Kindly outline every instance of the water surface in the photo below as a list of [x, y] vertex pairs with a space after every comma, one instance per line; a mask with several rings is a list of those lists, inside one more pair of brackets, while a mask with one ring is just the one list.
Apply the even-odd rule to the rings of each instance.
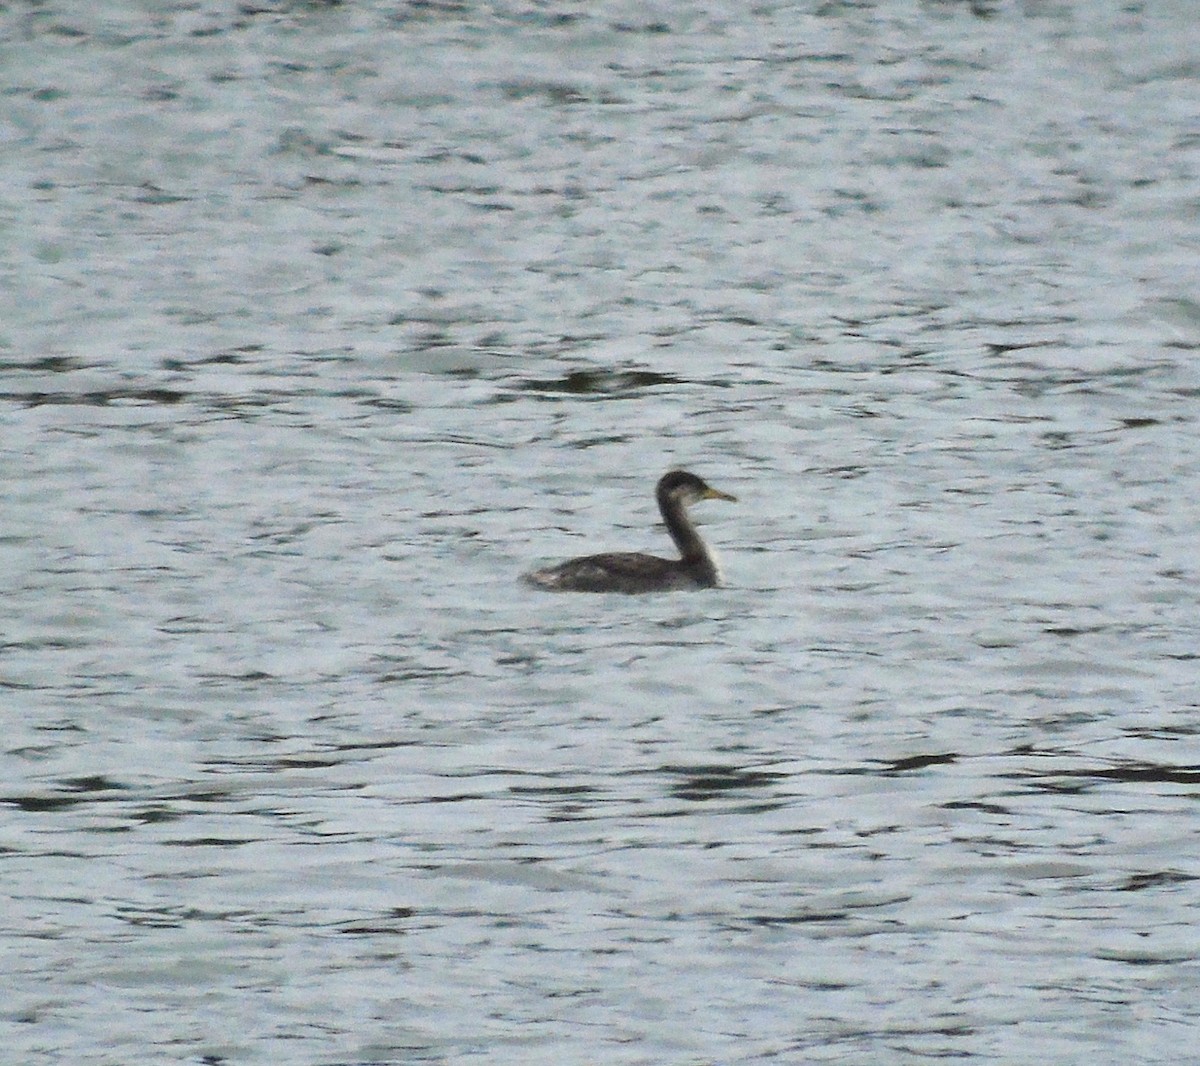
[[[1177, 1062], [1197, 1027], [1198, 572], [1197, 29], [1190, 3], [913, 2], [704, 5], [269, 3], [229, 9], [168, 2], [39, 6], [1, 14], [0, 348], [2, 835], [5, 1041], [20, 1062], [571, 1063]], [[700, 512], [730, 584], [716, 593], [639, 598], [545, 595], [515, 582], [533, 564], [597, 549], [665, 550], [650, 489], [667, 467], [690, 467], [743, 502]]]

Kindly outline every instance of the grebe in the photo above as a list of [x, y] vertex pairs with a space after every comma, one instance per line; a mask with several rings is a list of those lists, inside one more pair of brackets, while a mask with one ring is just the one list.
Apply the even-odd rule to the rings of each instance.
[[656, 487], [656, 497], [665, 524], [681, 555], [679, 561], [638, 553], [606, 553], [574, 558], [555, 566], [533, 571], [522, 577], [528, 584], [548, 590], [563, 591], [637, 593], [719, 587], [723, 581], [720, 569], [714, 557], [698, 533], [687, 512], [690, 505], [705, 499], [736, 501], [736, 497], [712, 488], [696, 475], [682, 471], [671, 471], [661, 478]]

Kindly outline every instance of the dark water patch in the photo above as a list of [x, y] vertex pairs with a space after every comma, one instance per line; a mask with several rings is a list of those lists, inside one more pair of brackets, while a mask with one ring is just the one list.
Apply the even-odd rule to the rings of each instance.
[[[259, 670], [249, 670], [244, 672], [230, 673], [215, 671], [207, 671], [196, 674], [199, 680], [206, 683], [219, 682], [228, 682], [251, 683], [278, 680], [275, 675]], [[260, 557], [259, 553], [247, 553], [251, 557]]]
[[1197, 875], [1188, 874], [1175, 870], [1165, 870], [1155, 872], [1131, 875], [1126, 881], [1116, 887], [1115, 891], [1132, 892], [1140, 891], [1151, 888], [1182, 884], [1200, 879]]
[[839, 775], [889, 775], [907, 773], [933, 766], [958, 762], [959, 755], [953, 753], [933, 753], [913, 755], [892, 760], [878, 760], [869, 765], [848, 767], [829, 772]]
[[488, 184], [474, 184], [463, 182], [439, 182], [425, 184], [420, 187], [431, 192], [440, 194], [461, 195], [485, 197], [495, 197], [503, 191], [499, 186]]
[[[0, 679], [0, 689], [19, 691], [35, 691], [45, 686], [31, 682], [20, 682], [9, 679]], [[22, 642], [13, 644], [0, 645], [0, 651], [11, 649], [22, 649], [55, 648], [56, 644], [41, 642]]]
[[64, 779], [60, 782], [64, 788], [77, 792], [86, 792], [90, 793], [116, 791], [127, 791], [129, 786], [118, 783], [103, 775], [91, 775], [82, 777]]
[[119, 783], [104, 775], [89, 775], [80, 777], [60, 779], [57, 783], [63, 791], [38, 794], [0, 796], [0, 804], [7, 804], [28, 812], [46, 812], [65, 809], [103, 799], [117, 798], [131, 791], [131, 786]]
[[864, 465], [842, 465], [815, 470], [814, 473], [818, 476], [822, 475], [843, 480], [855, 480], [868, 474], [873, 473], [872, 469]]
[[515, 212], [516, 208], [510, 204], [502, 203], [492, 200], [483, 201], [469, 204], [471, 208], [478, 211], [491, 212]]
[[201, 922], [240, 922], [257, 920], [261, 917], [257, 912], [242, 910], [215, 910], [193, 906], [163, 906], [157, 907], [122, 904], [115, 908], [114, 914], [117, 919], [130, 925], [157, 928], [179, 928], [188, 923]]
[[752, 711], [753, 716], [765, 719], [770, 719], [778, 716], [798, 714], [816, 709], [814, 704], [802, 704], [784, 703], [776, 705], [757, 707]]
[[360, 401], [362, 406], [372, 409], [402, 414], [409, 414], [416, 410], [416, 406], [410, 402], [396, 398], [390, 397], [371, 396]]
[[365, 183], [358, 179], [344, 177], [339, 179], [324, 176], [308, 174], [303, 180], [305, 186], [309, 188], [347, 190], [354, 190]]
[[828, 902], [813, 905], [809, 908], [801, 907], [792, 912], [749, 915], [741, 920], [755, 926], [781, 926], [844, 921], [860, 912], [876, 910], [908, 902], [912, 898], [907, 893], [894, 895], [839, 898], [835, 906]]
[[1119, 424], [1126, 429], [1135, 429], [1146, 428], [1162, 424], [1162, 420], [1150, 417], [1131, 417], [1119, 419]]
[[556, 107], [584, 104], [617, 104], [622, 102], [621, 98], [605, 90], [596, 90], [563, 82], [532, 79], [510, 79], [496, 83], [496, 87], [504, 97], [511, 101], [518, 102], [534, 99]]
[[68, 809], [90, 801], [87, 799], [73, 796], [37, 795], [28, 795], [24, 796], [0, 796], [0, 804], [5, 804], [29, 813], [46, 813], [54, 811]]
[[1200, 734], [1200, 723], [1193, 725], [1167, 725], [1151, 727], [1131, 727], [1123, 730], [1124, 735], [1142, 739], [1161, 739], [1174, 740], [1184, 737], [1191, 737]]
[[1067, 768], [1044, 772], [1032, 771], [1021, 771], [1003, 776], [1029, 783], [1040, 790], [1072, 794], [1082, 793], [1092, 790], [1098, 782], [1109, 781], [1130, 784], [1165, 784], [1195, 786], [1200, 787], [1200, 765], [1179, 765], [1148, 763], [1129, 763], [1121, 766]]
[[584, 796], [597, 794], [599, 790], [590, 785], [576, 784], [577, 785], [545, 786], [511, 786], [508, 791], [515, 796], [530, 796], [550, 798], [558, 798]]
[[389, 671], [380, 675], [377, 679], [378, 683], [385, 684], [404, 682], [447, 680], [472, 676], [466, 668], [440, 667], [436, 666], [420, 667], [415, 666], [409, 669], [400, 671]]
[[1134, 764], [1107, 769], [1078, 771], [1080, 775], [1109, 780], [1134, 783], [1170, 783], [1200, 785], [1200, 765], [1180, 766], [1148, 764]]
[[248, 844], [261, 843], [261, 838], [257, 837], [238, 838], [232, 837], [196, 837], [188, 838], [162, 840], [159, 846], [184, 848], [203, 847], [238, 848]]
[[473, 5], [463, 0], [406, 0], [388, 15], [389, 20], [400, 25], [410, 21], [431, 21], [437, 19], [459, 18], [467, 16], [471, 11]]
[[7, 371], [39, 372], [52, 373], [68, 373], [86, 368], [88, 364], [81, 358], [74, 356], [55, 355], [40, 357], [29, 361], [0, 359], [0, 372]]
[[[327, 769], [341, 765], [343, 761], [333, 757], [291, 755], [270, 759], [261, 759], [251, 758], [205, 764], [211, 768], [218, 768], [241, 771], [252, 771], [269, 773], [287, 770], [298, 770]], [[278, 743], [288, 738], [278, 737], [271, 739]]]
[[897, 759], [883, 764], [881, 772], [885, 774], [903, 773], [926, 768], [931, 766], [955, 763], [959, 759], [956, 753], [937, 753], [916, 755]]
[[120, 921], [128, 925], [140, 928], [169, 929], [181, 928], [185, 923], [178, 917], [170, 913], [169, 909], [153, 910], [142, 910], [134, 911], [126, 907], [117, 907], [115, 917]]
[[677, 798], [700, 802], [722, 797], [728, 793], [769, 787], [787, 779], [787, 774], [770, 771], [763, 771], [733, 766], [712, 764], [693, 766], [663, 766], [659, 772], [681, 779], [670, 788], [670, 794]]
[[424, 797], [419, 801], [423, 804], [427, 803], [440, 805], [451, 804], [473, 801], [490, 801], [495, 798], [493, 794], [488, 792], [469, 793], [463, 792], [458, 792], [441, 795]]
[[658, 20], [652, 20], [645, 22], [633, 22], [618, 20], [609, 23], [609, 28], [614, 32], [619, 33], [643, 35], [660, 35], [672, 33], [672, 27], [666, 22]]
[[0, 392], [0, 399], [21, 404], [30, 408], [46, 406], [95, 406], [102, 407], [121, 402], [129, 402], [168, 405], [178, 404], [188, 398], [189, 394], [179, 390], [165, 388], [127, 387], [114, 387], [80, 392], [52, 392], [35, 390], [24, 392]]
[[671, 375], [649, 371], [617, 371], [594, 369], [580, 369], [569, 372], [561, 377], [548, 379], [527, 379], [517, 384], [516, 388], [521, 391], [539, 394], [560, 394], [584, 396], [622, 397], [640, 394], [643, 390], [666, 385], [674, 386], [688, 384], [686, 380]]
[[190, 201], [191, 197], [184, 195], [167, 192], [153, 183], [144, 183], [132, 197], [134, 201], [143, 204], [155, 206], [166, 206]]
[[381, 935], [385, 936], [406, 935], [413, 931], [411, 920], [416, 914], [415, 908], [405, 907], [397, 907], [385, 914], [374, 918], [355, 921], [338, 925], [335, 931], [344, 935], [370, 937]]
[[[413, 747], [426, 748], [431, 746], [429, 741], [423, 739], [419, 740], [409, 739], [389, 739], [383, 740], [335, 744], [332, 750], [339, 752], [380, 751]], [[323, 719], [314, 719], [318, 721]]]
[[449, 162], [461, 161], [474, 165], [484, 165], [488, 163], [488, 159], [484, 156], [474, 152], [463, 150], [455, 151], [444, 147], [440, 147], [418, 157], [417, 162], [428, 164], [441, 164]]
[[1102, 949], [1096, 952], [1096, 957], [1106, 961], [1118, 962], [1133, 966], [1177, 965], [1181, 964], [1190, 965], [1195, 963], [1195, 952], [1185, 949], [1176, 952], [1160, 951], [1123, 951]]
[[176, 809], [165, 806], [151, 806], [131, 813], [131, 820], [146, 825], [160, 824], [175, 821], [185, 817], [185, 813]]
[[185, 359], [177, 357], [163, 357], [160, 365], [166, 370], [173, 372], [187, 371], [200, 367], [213, 365], [220, 366], [231, 366], [245, 365], [250, 362], [249, 356], [263, 352], [266, 346], [259, 344], [252, 344], [219, 351], [194, 359]]
[[[207, 788], [202, 789], [198, 788], [193, 791], [184, 791], [164, 797], [167, 799], [182, 802], [204, 804], [213, 803], [220, 804], [232, 802], [237, 798], [232, 791]], [[219, 772], [219, 764], [208, 764], [207, 769], [214, 772]]]
[[215, 633], [225, 633], [228, 629], [228, 622], [224, 619], [210, 619], [198, 616], [177, 616], [165, 620], [156, 627], [159, 632], [171, 635]]
[[1068, 637], [1074, 637], [1087, 636], [1104, 632], [1112, 627], [1105, 625], [1095, 625], [1093, 626], [1052, 626], [1044, 627], [1043, 632], [1053, 636]]
[[1008, 816], [1012, 813], [1011, 808], [998, 804], [981, 801], [951, 801], [940, 805], [941, 809], [948, 810], [972, 810], [1000, 816]]
[[586, 796], [575, 802], [560, 801], [553, 805], [553, 809], [545, 815], [545, 820], [548, 824], [555, 825], [586, 822], [600, 819], [604, 814], [598, 809], [604, 804], [613, 802], [604, 798], [598, 791]]
[[745, 921], [754, 926], [783, 926], [827, 922], [846, 921], [850, 916], [850, 912], [846, 910], [836, 911], [832, 910], [826, 911], [817, 910], [812, 912], [789, 914], [767, 914], [747, 916]]

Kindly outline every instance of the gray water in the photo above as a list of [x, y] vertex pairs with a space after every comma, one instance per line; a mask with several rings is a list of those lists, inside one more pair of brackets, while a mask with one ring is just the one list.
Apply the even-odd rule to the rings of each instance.
[[[12, 1063], [819, 1063], [1180, 1063], [1195, 1054], [1200, 1008], [1200, 869], [1197, 862], [1200, 455], [1200, 37], [1193, 0], [833, 0], [793, 3], [117, 2], [45, 1], [0, 9], [0, 708], [5, 729], [0, 774], [0, 1057]], [[522, 569], [593, 549], [667, 550], [649, 492], [667, 467], [688, 467], [742, 500], [699, 511], [728, 573], [725, 590], [644, 598], [545, 595], [516, 583]]]

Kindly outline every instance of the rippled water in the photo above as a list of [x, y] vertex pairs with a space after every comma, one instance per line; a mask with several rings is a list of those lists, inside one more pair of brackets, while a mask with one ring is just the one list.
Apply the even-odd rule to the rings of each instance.
[[[816, 1063], [1180, 1063], [1200, 1023], [1200, 868], [1196, 863], [1200, 320], [1200, 35], [1192, 4], [974, 0], [718, 4], [163, 3], [13, 4], [0, 12], [0, 492], [3, 958], [5, 1051], [21, 1063], [207, 1062]], [[712, 593], [641, 598], [543, 595], [514, 581], [529, 565], [601, 548], [666, 550], [649, 490], [668, 466], [687, 465], [743, 501], [701, 511], [730, 585]]]

